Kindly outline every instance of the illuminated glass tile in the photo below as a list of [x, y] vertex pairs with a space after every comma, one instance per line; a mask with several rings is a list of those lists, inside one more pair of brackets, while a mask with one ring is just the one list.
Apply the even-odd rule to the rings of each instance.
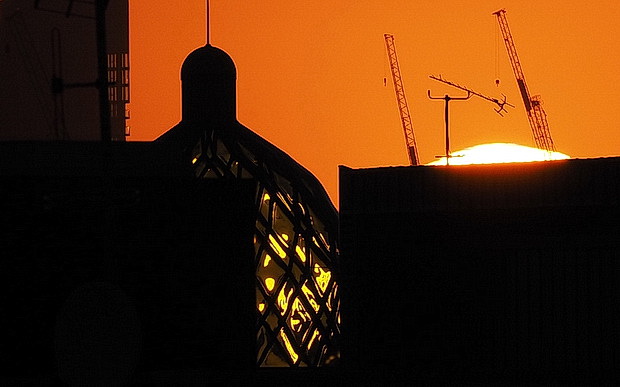
[[302, 263], [305, 263], [307, 259], [304, 251], [303, 244], [303, 238], [300, 237], [298, 243], [295, 247], [296, 256], [297, 256]]
[[269, 243], [275, 253], [281, 258], [286, 258], [286, 253], [276, 238], [271, 234], [270, 233], [268, 237], [269, 239]]
[[313, 242], [317, 248], [321, 248], [321, 244], [320, 246], [319, 242], [315, 236], [313, 236], [312, 239]]
[[285, 334], [283, 330], [280, 331], [280, 336], [282, 340], [284, 343], [285, 347], [289, 354], [293, 363], [297, 363], [297, 361], [299, 358], [299, 356], [294, 348], [286, 334]]
[[297, 207], [300, 211], [301, 215], [304, 216], [306, 215], [306, 211], [302, 203], [297, 202]]
[[285, 199], [284, 195], [280, 192], [277, 192], [277, 196], [280, 201], [280, 202], [284, 207], [288, 213], [290, 213], [292, 212], [291, 205], [290, 206], [291, 201], [286, 199]]
[[304, 334], [306, 333], [312, 322], [312, 317], [307, 311], [298, 297], [293, 301], [292, 308], [290, 313], [289, 322], [289, 326], [293, 332], [297, 334], [297, 338], [300, 340], [302, 339]]
[[264, 283], [266, 288], [270, 293], [275, 287], [275, 279], [270, 277], [268, 277], [264, 279]]
[[329, 249], [330, 246], [325, 237], [324, 233], [320, 232], [318, 234], [321, 241], [323, 242], [324, 246], [325, 246]]
[[317, 285], [320, 292], [321, 296], [324, 294], [327, 287], [331, 278], [331, 273], [328, 269], [326, 270], [317, 263], [315, 262], [313, 272], [315, 281]]
[[265, 254], [264, 257], [263, 261], [262, 263], [263, 267], [267, 267], [271, 262], [271, 256], [270, 258], [269, 254]]
[[270, 218], [270, 205], [269, 196], [266, 192], [264, 196], [268, 198], [266, 199], [262, 199], [260, 203], [260, 207], [259, 209], [260, 213], [264, 219], [268, 221]]
[[338, 285], [334, 284], [330, 292], [330, 294], [327, 300], [326, 306], [329, 311], [332, 311], [334, 307], [338, 305]]
[[314, 329], [309, 341], [307, 345], [308, 350], [309, 349], [313, 348], [313, 344], [314, 346], [317, 342], [317, 337], [318, 339], [320, 335], [318, 330], [316, 329]]
[[315, 294], [314, 294], [307, 285], [308, 284], [304, 284], [302, 287], [302, 291], [306, 298], [308, 302], [317, 313], [319, 309], [319, 304], [317, 303]]
[[277, 301], [278, 307], [282, 315], [284, 316], [287, 311], [289, 304], [290, 299], [292, 294], [293, 294], [294, 289], [293, 287], [289, 287], [285, 285], [286, 286], [283, 286], [278, 294]]

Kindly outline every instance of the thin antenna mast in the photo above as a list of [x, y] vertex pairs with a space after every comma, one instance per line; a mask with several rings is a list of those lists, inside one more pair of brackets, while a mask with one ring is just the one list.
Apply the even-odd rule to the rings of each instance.
[[210, 45], [210, 1], [208, 0], [206, 0], [206, 44], [209, 45]]

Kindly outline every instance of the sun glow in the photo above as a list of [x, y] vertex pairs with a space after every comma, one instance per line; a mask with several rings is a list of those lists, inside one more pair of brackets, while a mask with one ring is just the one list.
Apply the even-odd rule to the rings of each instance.
[[[520, 162], [543, 161], [569, 159], [568, 155], [558, 152], [549, 152], [536, 148], [510, 143], [492, 143], [473, 146], [459, 151], [453, 152], [448, 163], [451, 165], [482, 164]], [[425, 165], [446, 165], [446, 158], [445, 156]]]

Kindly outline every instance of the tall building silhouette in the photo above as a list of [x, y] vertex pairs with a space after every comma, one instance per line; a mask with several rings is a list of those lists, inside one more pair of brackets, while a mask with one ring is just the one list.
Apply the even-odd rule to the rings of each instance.
[[[100, 0], [83, 1], [73, 0], [5, 0], [0, 2], [0, 103], [0, 140], [65, 140], [84, 141], [99, 140], [101, 136], [99, 99], [97, 81], [99, 83], [96, 20], [96, 7]], [[107, 0], [105, 7], [105, 29], [107, 73], [107, 91], [109, 101], [110, 137], [112, 141], [124, 141], [128, 130], [126, 123], [129, 113], [127, 106], [129, 98], [129, 0]]]
[[[236, 120], [236, 69], [231, 58], [222, 50], [206, 44], [188, 55], [181, 70], [183, 95], [182, 121], [153, 142], [97, 141], [90, 139], [66, 141], [0, 141], [0, 207], [5, 215], [0, 220], [0, 267], [6, 296], [1, 323], [0, 384], [113, 385], [203, 385], [209, 383], [257, 384], [296, 383], [327, 379], [316, 375], [333, 375], [340, 358], [340, 304], [337, 212], [321, 184], [309, 171]], [[98, 119], [82, 123], [98, 137]]]
[[155, 141], [184, 156], [181, 160], [191, 167], [197, 179], [256, 179], [258, 183], [255, 200], [256, 210], [255, 244], [257, 339], [257, 364], [262, 367], [303, 367], [335, 364], [339, 357], [339, 304], [337, 239], [338, 225], [337, 213], [324, 188], [312, 174], [286, 154], [238, 122], [236, 118], [236, 69], [232, 59], [223, 51], [208, 44], [193, 51], [184, 61], [181, 72], [182, 88], [182, 121]]
[[416, 385], [616, 385], [620, 380], [620, 335], [616, 325], [620, 322], [620, 200], [620, 157], [487, 165], [398, 167], [359, 169], [340, 167], [340, 226], [342, 269], [342, 313], [346, 319], [343, 328], [342, 366], [358, 377], [375, 384]]

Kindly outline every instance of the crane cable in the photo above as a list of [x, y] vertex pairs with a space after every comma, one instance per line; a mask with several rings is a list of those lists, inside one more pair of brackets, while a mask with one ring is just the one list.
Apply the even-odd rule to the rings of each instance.
[[499, 39], [500, 33], [499, 26], [497, 23], [493, 23], [495, 24], [495, 81], [496, 87], [499, 87], [500, 83], [500, 78], [499, 57], [500, 37]]
[[[383, 60], [383, 86], [386, 87], [387, 85], [387, 77], [386, 62], [387, 61]], [[387, 48], [388, 47], [384, 47], [384, 51], [388, 56], [389, 59], [389, 54]]]

